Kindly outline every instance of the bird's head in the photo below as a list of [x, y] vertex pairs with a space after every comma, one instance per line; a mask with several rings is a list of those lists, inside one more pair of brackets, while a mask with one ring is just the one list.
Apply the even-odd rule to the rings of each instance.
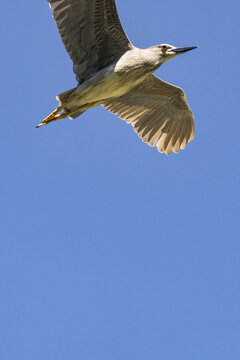
[[196, 46], [190, 47], [175, 47], [171, 45], [167, 44], [160, 44], [162, 45], [158, 45], [159, 51], [160, 49], [161, 63], [163, 63], [171, 59], [176, 56], [177, 56], [186, 52], [197, 48]]

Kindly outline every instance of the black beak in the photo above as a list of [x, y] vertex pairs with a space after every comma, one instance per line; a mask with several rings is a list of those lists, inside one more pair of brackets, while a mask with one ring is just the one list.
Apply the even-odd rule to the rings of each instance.
[[172, 48], [171, 51], [175, 52], [177, 54], [181, 54], [186, 52], [197, 48], [198, 47], [195, 46], [191, 47], [186, 47]]

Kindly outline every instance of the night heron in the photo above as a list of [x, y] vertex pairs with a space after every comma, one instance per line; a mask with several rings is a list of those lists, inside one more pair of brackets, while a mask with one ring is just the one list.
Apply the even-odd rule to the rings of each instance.
[[60, 103], [58, 108], [54, 111], [37, 126], [39, 127], [56, 120], [68, 117], [73, 119], [79, 116], [88, 109], [102, 105], [108, 110], [130, 123], [140, 138], [151, 146], [156, 146], [159, 151], [168, 154], [184, 149], [194, 136], [194, 123], [192, 113], [187, 103], [185, 95], [182, 89], [167, 83], [151, 74], [165, 62], [180, 54], [196, 48], [197, 47], [185, 47], [179, 48], [166, 44], [157, 45], [146, 49], [141, 49], [134, 47], [127, 37], [121, 25], [116, 8], [115, 0], [48, 0], [51, 9], [63, 42], [73, 62], [73, 70], [76, 75], [78, 86], [57, 96]]

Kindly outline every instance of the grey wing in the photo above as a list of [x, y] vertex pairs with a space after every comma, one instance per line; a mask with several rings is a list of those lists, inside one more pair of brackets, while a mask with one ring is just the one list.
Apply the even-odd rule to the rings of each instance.
[[176, 153], [181, 149], [185, 148], [188, 142], [192, 140], [194, 136], [194, 122], [192, 113], [187, 103], [186, 97], [182, 89], [162, 81], [153, 75], [149, 75], [142, 83], [121, 97], [108, 99], [103, 105], [108, 110], [125, 120], [133, 126], [135, 131], [142, 140], [152, 146], [156, 146], [160, 152], [165, 152], [168, 156], [172, 151]]
[[73, 69], [79, 81], [81, 82], [93, 73], [110, 64], [114, 59], [118, 57], [132, 46], [121, 25], [116, 8], [115, 0], [47, 0], [53, 12], [53, 16], [55, 20], [63, 42], [72, 60], [74, 65]]

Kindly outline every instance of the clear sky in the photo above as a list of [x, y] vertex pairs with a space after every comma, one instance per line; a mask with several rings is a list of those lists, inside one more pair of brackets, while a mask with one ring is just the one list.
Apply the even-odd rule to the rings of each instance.
[[1, 115], [0, 288], [0, 360], [147, 360], [240, 360], [240, 238], [239, 234], [240, 204], [239, 136], [240, 132], [239, 103], [240, 88], [239, 77], [240, 1], [145, 0], [117, 1], [121, 20], [132, 42], [140, 48], [166, 42], [178, 46], [199, 46], [199, 49], [171, 60], [156, 72], [160, 78], [184, 88], [195, 118], [196, 138], [178, 155], [165, 156], [141, 142], [130, 126], [102, 108], [91, 109], [75, 121], [63, 120], [40, 129], [34, 129], [37, 124], [57, 106], [55, 95], [76, 85], [71, 63], [61, 41], [46, 1], [3, 1], [1, 8]]

